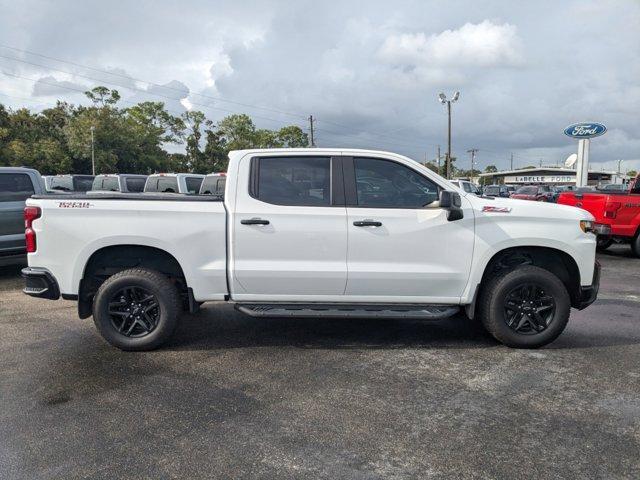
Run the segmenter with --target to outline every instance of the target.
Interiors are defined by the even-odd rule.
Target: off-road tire
[[[483,288],[478,302],[479,317],[487,331],[497,340],[507,346],[517,348],[536,348],[546,345],[553,341],[562,333],[566,326],[569,318],[571,304],[569,295],[563,283],[552,273],[539,267],[523,264],[503,274],[498,274],[490,279]],[[504,304],[508,294],[521,284],[534,283],[544,288],[545,295],[552,297],[555,304],[555,310],[552,318],[546,328],[540,332],[529,334],[520,333],[508,326],[504,309]]]
[[[142,351],[156,349],[168,340],[174,332],[181,309],[181,299],[178,291],[174,284],[164,275],[156,271],[142,268],[134,268],[119,272],[108,278],[100,287],[95,296],[93,304],[93,317],[96,327],[103,338],[112,345],[122,350],[129,351]],[[131,287],[144,289],[154,296],[159,306],[159,311],[155,328],[143,336],[139,337],[128,337],[118,331],[113,324],[112,317],[109,313],[109,304],[112,300],[113,295],[122,289]]]
[[[640,258],[640,233],[639,231],[631,242],[631,249],[633,254],[638,258]]]

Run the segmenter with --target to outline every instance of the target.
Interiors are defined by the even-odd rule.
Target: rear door
[[[20,173],[0,173],[0,255],[5,254],[10,254],[22,251],[25,247],[24,224],[23,211],[26,199],[34,194],[34,190],[31,178],[28,174]]]
[[[434,302],[457,303],[468,281],[474,243],[474,216],[470,203],[463,196],[462,203],[464,218],[456,221],[447,221],[447,211],[439,207],[438,200],[442,187],[406,163],[394,160],[375,158],[345,158],[343,164],[347,208],[348,248],[348,276],[346,297],[353,302],[410,302],[425,303]]]
[[[328,156],[301,155],[295,156],[277,156],[245,157],[240,161],[238,179],[249,179],[249,185],[238,183],[231,222],[231,251],[232,293],[236,300],[301,301],[337,301],[343,298],[347,275],[347,233],[343,186],[341,181],[339,159]]]

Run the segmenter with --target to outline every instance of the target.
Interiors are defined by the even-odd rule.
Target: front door
[[[405,162],[375,158],[344,158],[345,193],[347,206],[348,248],[348,276],[346,296],[350,301],[375,302],[458,303],[469,277],[474,241],[474,216],[469,202],[462,198],[464,218],[456,221],[447,221],[447,211],[438,206],[439,193],[443,188]]]
[[[339,301],[344,295],[347,273],[347,226],[339,159],[326,156],[280,156],[245,157],[240,163],[240,178],[250,178],[250,186],[238,184],[237,189],[232,238],[234,242],[232,248],[233,298],[243,301]]]

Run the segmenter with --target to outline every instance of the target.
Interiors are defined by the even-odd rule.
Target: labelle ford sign
[[[570,183],[575,182],[576,178],[574,175],[515,175],[513,176],[505,176],[504,181],[506,183],[533,183],[537,184],[546,183]]]
[[[570,137],[577,139],[586,139],[596,137],[604,134],[607,130],[606,126],[600,123],[594,122],[584,122],[570,125],[564,129],[564,134]]]

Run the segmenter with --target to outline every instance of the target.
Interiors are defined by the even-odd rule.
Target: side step
[[[398,304],[389,305],[377,304],[268,304],[241,303],[234,306],[237,310],[253,317],[310,317],[339,318],[343,317],[358,318],[404,318],[427,319],[442,319],[456,314],[459,310],[459,305],[424,305],[408,304],[404,305]]]

